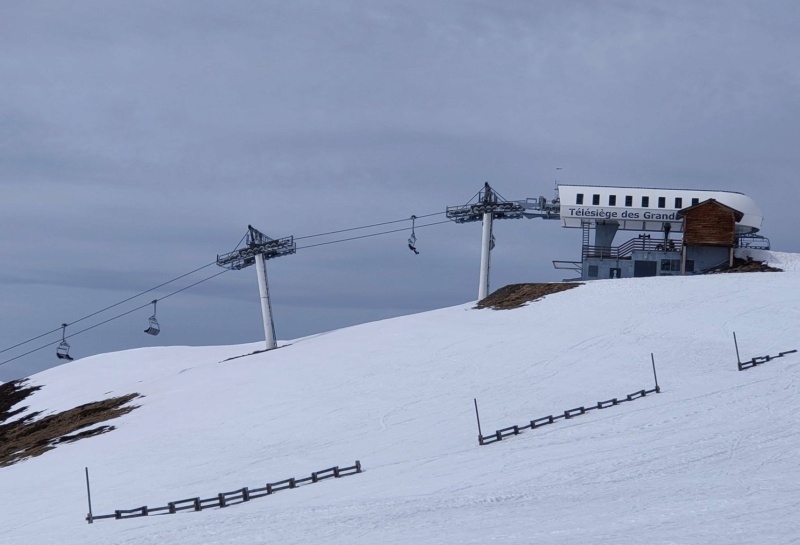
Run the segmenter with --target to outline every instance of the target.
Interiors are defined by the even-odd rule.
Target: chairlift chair
[[[70,345],[66,342],[65,337],[65,329],[68,324],[64,323],[62,326],[62,340],[57,349],[56,354],[58,359],[64,359],[62,360],[72,361],[74,358],[69,355]]]
[[[149,319],[149,324],[148,328],[144,330],[145,333],[150,335],[157,336],[160,332],[160,327],[158,322],[156,318],[156,306],[157,300],[153,300],[152,302],[154,309],[153,315]]]

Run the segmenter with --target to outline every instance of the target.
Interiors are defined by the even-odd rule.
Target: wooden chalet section
[[[678,218],[684,218],[684,232],[683,239],[684,245],[693,246],[709,246],[733,248],[735,241],[735,225],[743,219],[744,214],[713,199],[709,199],[696,205],[680,210],[677,214]]]

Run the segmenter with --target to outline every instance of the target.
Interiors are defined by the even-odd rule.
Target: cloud
[[[792,202],[800,198],[795,143],[799,117],[796,18],[800,6],[788,1],[755,6],[689,2],[527,2],[451,1],[428,3],[347,1],[337,2],[143,2],[120,4],[86,1],[4,5],[0,25],[0,247],[0,299],[20,317],[0,332],[0,348],[197,267],[232,249],[250,223],[271,236],[304,236],[437,212],[467,201],[487,180],[509,200],[551,195],[554,182],[707,188],[738,190],[751,196],[765,209],[765,232],[779,250],[800,251],[792,224]],[[479,226],[442,225],[418,231],[420,256],[408,253],[405,233],[307,249],[269,264],[279,331],[290,336],[467,301],[477,294]],[[176,323],[157,340],[166,343],[242,342],[260,336],[260,314],[252,272],[231,273],[172,299],[163,312],[175,312]],[[497,224],[492,287],[511,282],[561,279],[550,262],[579,256],[580,235],[549,222],[520,221]],[[112,328],[91,350],[110,350],[153,341]]]

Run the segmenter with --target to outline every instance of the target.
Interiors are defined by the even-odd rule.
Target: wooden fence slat
[[[569,409],[565,411],[564,412],[564,417],[565,419],[569,419],[573,417],[574,416],[585,414],[585,411],[586,412],[584,407],[577,407],[579,408]]]

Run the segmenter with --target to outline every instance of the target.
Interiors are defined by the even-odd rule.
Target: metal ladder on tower
[[[590,221],[586,220],[581,220],[582,236],[582,241],[581,264],[587,256],[589,250],[590,244]]]

